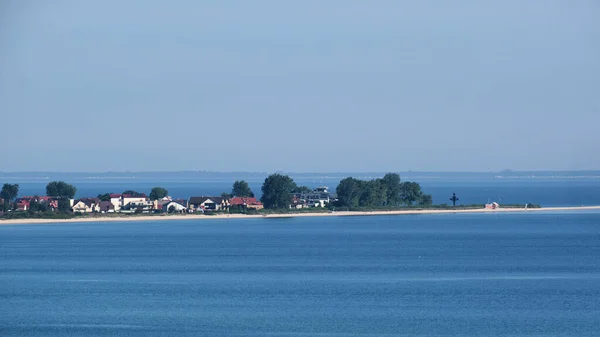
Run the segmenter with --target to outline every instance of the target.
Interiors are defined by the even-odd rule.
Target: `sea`
[[[62,337],[97,336],[516,336],[599,336],[600,329],[600,211],[561,211],[557,212],[407,215],[191,220],[21,225],[0,225],[0,336]]]
[[[321,217],[180,220],[11,225],[0,225],[0,336],[298,336],[551,336],[600,336],[600,211],[543,211],[524,213],[437,214]],[[453,192],[465,203],[536,203],[546,206],[600,205],[600,179],[586,177],[425,177],[416,179],[436,203],[446,203]],[[67,181],[77,186],[79,196],[133,189],[148,193],[152,186],[165,186],[173,197],[219,194],[231,188],[231,179],[200,180],[183,177],[158,180],[146,177],[124,178],[79,178]],[[20,182],[21,195],[43,194],[48,178],[11,178],[6,182]],[[337,186],[338,177],[297,177],[298,184]],[[259,193],[262,178],[248,178],[251,187]]]

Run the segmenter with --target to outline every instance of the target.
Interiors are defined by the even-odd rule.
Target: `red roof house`
[[[17,202],[17,210],[22,211],[27,211],[30,207],[30,201],[26,200],[19,200],[21,201]]]
[[[233,206],[242,206],[246,207],[250,209],[255,209],[259,210],[264,208],[264,205],[254,197],[235,197],[231,199],[230,200],[230,205]]]

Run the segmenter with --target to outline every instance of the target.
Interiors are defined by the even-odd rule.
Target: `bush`
[[[69,219],[73,217],[73,214],[70,213],[54,212],[49,211],[45,212],[41,212],[31,213],[23,211],[11,211],[13,212],[8,212],[3,215],[2,219]]]

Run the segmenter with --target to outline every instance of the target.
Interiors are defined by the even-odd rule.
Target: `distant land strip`
[[[0,220],[0,225],[53,224],[68,223],[107,222],[152,221],[191,220],[213,220],[220,219],[222,220],[268,218],[313,217],[342,216],[368,216],[426,214],[453,214],[476,213],[504,213],[527,212],[581,211],[600,210],[600,206],[576,206],[574,207],[556,207],[534,208],[510,208],[488,209],[483,208],[473,209],[446,209],[442,210],[436,209],[395,210],[387,211],[349,211],[309,213],[277,213],[257,215],[235,214],[221,214],[209,216],[205,215],[187,214],[182,215],[176,214],[140,215],[98,216],[63,219],[12,219]]]
[[[64,172],[42,171],[10,172],[0,171],[0,179],[26,179],[39,180],[64,179],[68,180],[79,179],[83,180],[106,179],[159,179],[164,178],[191,179],[231,179],[250,178],[263,179],[271,173],[267,172],[235,171],[228,172],[222,171],[119,171],[97,172]],[[549,170],[529,171],[517,171],[505,170],[503,171],[474,172],[462,171],[458,172],[410,171],[403,171],[395,172],[404,177],[426,179],[461,178],[468,178],[472,179],[483,178],[511,179],[520,178],[575,178],[600,179],[600,170],[569,170],[553,171]],[[382,177],[386,172],[286,172],[280,171],[275,173],[290,175],[295,178],[316,179],[332,179],[350,177]]]

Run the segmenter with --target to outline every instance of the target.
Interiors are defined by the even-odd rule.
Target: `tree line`
[[[360,207],[411,206],[417,204],[423,206],[432,206],[432,197],[422,191],[420,185],[415,182],[401,182],[400,176],[395,173],[388,173],[384,177],[367,181],[350,177],[342,179],[336,188],[337,200],[329,206],[355,208]],[[261,199],[265,207],[270,209],[287,208],[292,201],[294,193],[305,193],[311,190],[305,186],[297,186],[293,179],[286,175],[274,174],[266,178],[262,188],[263,195]]]
[[[415,182],[401,182],[400,176],[395,173],[388,173],[382,178],[370,180],[361,180],[350,177],[341,180],[336,189],[337,197],[337,205],[344,207],[367,207],[404,206],[411,206],[416,204],[422,206],[432,206],[432,196],[423,192],[419,184]]]
[[[14,201],[18,195],[19,188],[19,184],[4,184],[1,191],[0,192],[0,199],[1,197],[3,201],[2,204],[2,209],[4,212],[8,211],[11,207],[11,205]]]
[[[75,186],[66,183],[62,181],[54,181],[46,184],[46,195],[57,200],[58,211],[68,212],[70,209],[70,201],[75,195],[77,190]],[[17,198],[19,190],[19,184],[4,184],[0,192],[0,196],[3,200],[2,206],[2,210],[6,212],[8,210],[17,208],[15,201]],[[48,210],[48,205],[39,202],[34,200],[30,203],[29,212],[37,212],[39,211],[44,212]]]

